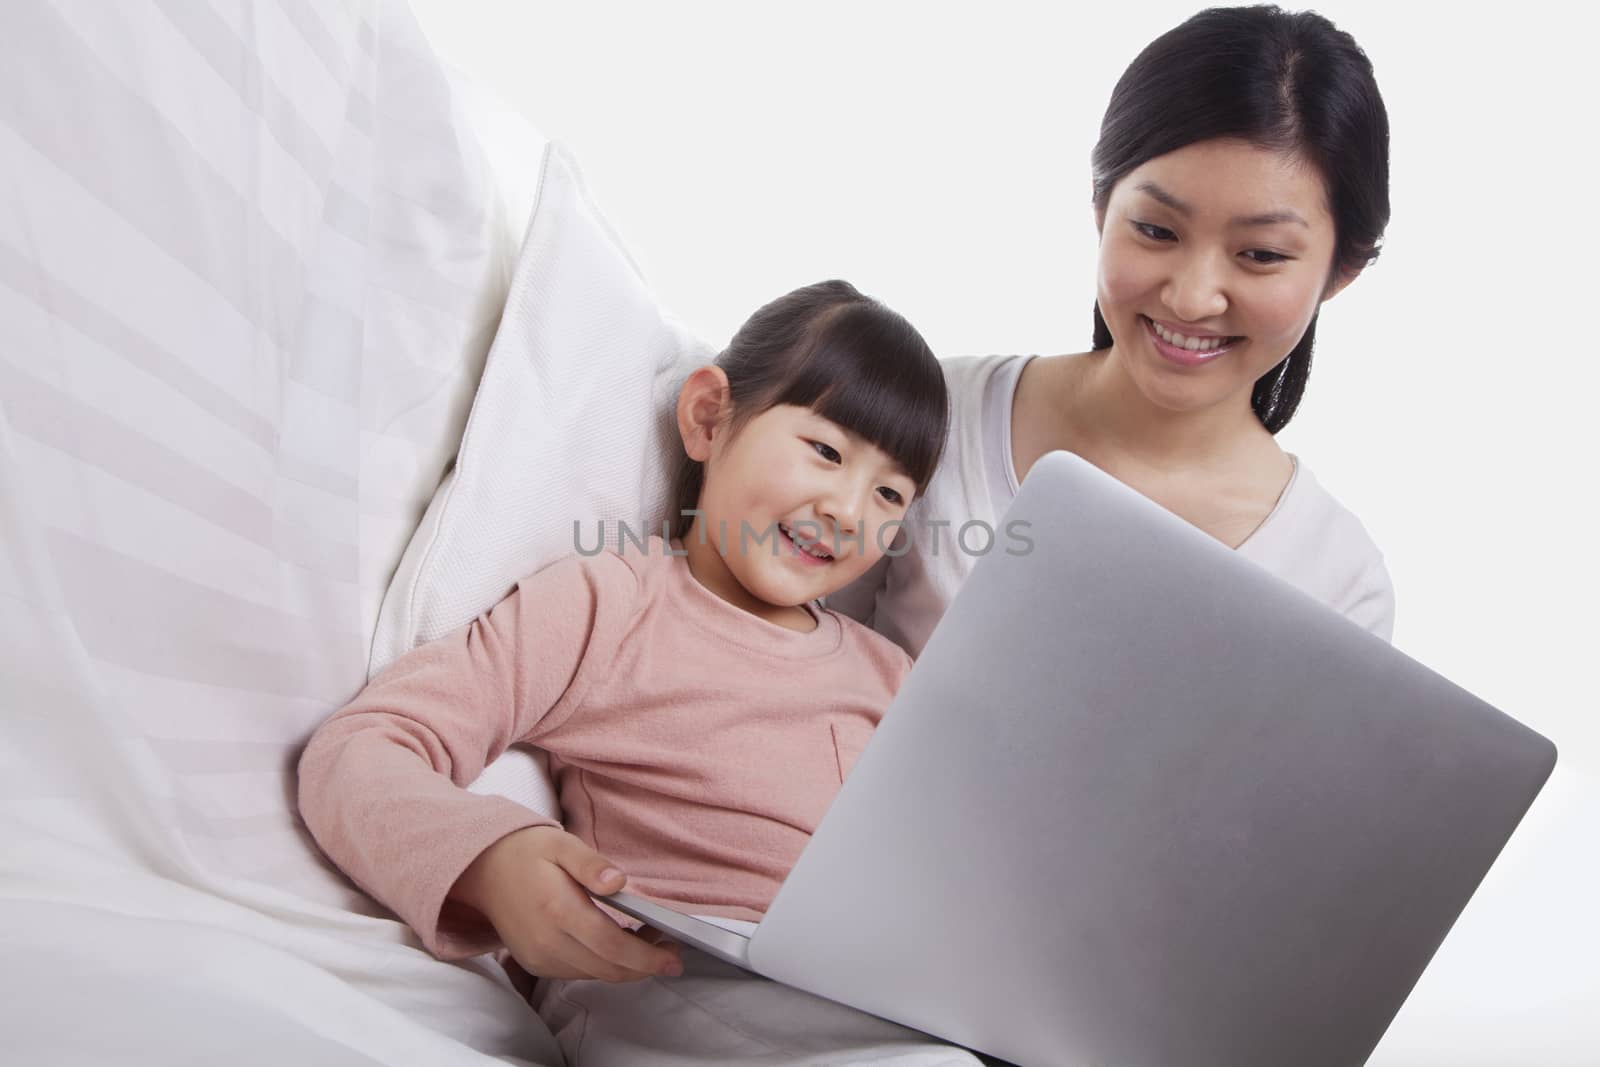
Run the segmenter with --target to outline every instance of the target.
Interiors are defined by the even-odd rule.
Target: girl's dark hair
[[[830,280],[799,288],[763,306],[747,319],[715,362],[727,375],[730,384],[731,430],[735,434],[752,418],[778,405],[806,406],[875,445],[903,468],[921,494],[932,477],[944,445],[948,420],[948,400],[942,368],[924,339],[903,317],[842,281]],[[697,505],[704,478],[704,465],[685,456],[675,483],[674,537],[687,536],[693,517],[683,514]]]
[[[1390,213],[1388,186],[1388,120],[1369,60],[1351,36],[1314,12],[1288,13],[1273,5],[1206,9],[1150,43],[1129,66],[1114,88],[1092,156],[1094,205],[1103,213],[1115,183],[1146,161],[1196,142],[1233,137],[1268,149],[1295,153],[1317,168],[1324,181],[1337,238],[1329,280],[1356,272],[1376,259]],[[1300,342],[1283,361],[1255,382],[1251,406],[1265,427],[1274,434],[1288,424],[1300,402],[1310,370],[1316,321],[1314,315]],[[1094,349],[1111,347],[1112,338],[1096,301],[1094,309]]]

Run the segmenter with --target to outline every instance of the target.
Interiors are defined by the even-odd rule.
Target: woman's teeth
[[[1191,337],[1165,328],[1153,319],[1148,321],[1159,337],[1168,344],[1191,351],[1209,351],[1232,343],[1237,338],[1227,337],[1217,337],[1203,338]]]

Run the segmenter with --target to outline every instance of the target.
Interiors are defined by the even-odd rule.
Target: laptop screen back
[[[1355,1064],[1368,1055],[1549,773],[1555,757],[1549,742],[1077,458],[1057,452],[1036,463],[1006,519],[1029,520],[1035,550],[1023,557],[997,550],[978,562],[752,941],[750,959],[764,974],[1017,1062],[1216,1065]]]

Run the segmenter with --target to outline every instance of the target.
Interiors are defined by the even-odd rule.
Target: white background
[[[514,3],[492,0],[414,0],[414,11],[442,54],[575,152],[596,198],[672,312],[719,347],[753,308],[796,285],[841,276],[908,315],[941,355],[1087,349],[1097,250],[1089,204],[1089,154],[1114,80],[1143,45],[1196,10],[1197,3],[935,5],[924,3]],[[1554,739],[1564,765],[1600,773],[1600,700],[1596,696],[1598,562],[1592,407],[1600,390],[1593,133],[1595,95],[1594,16],[1521,3],[1486,16],[1465,7],[1333,0],[1317,8],[1355,36],[1373,60],[1392,124],[1392,220],[1381,261],[1323,310],[1314,373],[1298,416],[1280,436],[1363,521],[1386,555],[1398,593],[1397,646]]]

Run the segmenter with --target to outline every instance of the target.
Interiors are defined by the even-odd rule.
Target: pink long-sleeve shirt
[[[315,732],[299,763],[301,813],[320,846],[355,882],[413,926],[431,952],[450,959],[498,948],[493,929],[445,897],[469,863],[506,833],[551,821],[502,797],[475,795],[464,788],[510,745],[525,741],[548,751],[568,829],[629,874],[629,890],[693,913],[759,920],[825,811],[912,663],[898,646],[846,617],[815,608],[816,629],[803,634],[757,618],[705,590],[660,538],[652,538],[648,550],[568,558],[531,575],[484,617],[397,660]]]

